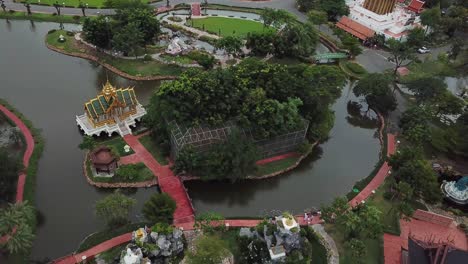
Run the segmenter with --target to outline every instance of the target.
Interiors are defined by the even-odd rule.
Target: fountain
[[[441,186],[442,191],[443,191],[447,198],[457,204],[462,205],[467,205],[468,203],[468,176],[464,176],[457,181],[449,181],[451,182],[444,181],[444,182]]]

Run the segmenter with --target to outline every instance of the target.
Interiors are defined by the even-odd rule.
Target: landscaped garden
[[[207,32],[212,34],[219,35],[223,37],[228,36],[241,36],[245,37],[248,33],[253,32],[268,31],[274,29],[267,28],[260,22],[243,19],[220,17],[209,17],[205,18],[200,18],[194,19],[187,21],[188,25],[192,25],[196,28]]]
[[[106,8],[115,7],[124,2],[125,1],[113,0],[63,0],[59,1],[55,0],[18,0],[18,2],[27,2],[31,4],[43,5],[47,5],[52,6],[56,3],[57,3],[62,7],[80,7],[81,4],[87,7],[92,8]],[[145,3],[158,2],[163,0],[139,0],[143,3]]]
[[[125,165],[120,165],[115,172],[113,176],[108,177],[100,176],[93,176],[93,174],[90,162],[87,162],[87,171],[89,176],[93,182],[104,183],[136,183],[141,182],[150,181],[155,179],[155,177],[151,171],[142,163],[131,164]]]

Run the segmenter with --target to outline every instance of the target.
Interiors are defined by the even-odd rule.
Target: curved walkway
[[[0,104],[0,111],[18,127],[21,131],[23,135],[26,142],[26,148],[23,155],[23,161],[24,169],[19,174],[17,182],[17,190],[15,199],[16,203],[23,203],[24,186],[26,181],[26,176],[27,176],[25,172],[29,165],[29,161],[33,152],[35,144],[34,139],[31,132],[21,119],[8,109],[4,106]],[[10,239],[10,235],[14,234],[16,232],[16,228],[14,228],[11,234],[8,234],[0,238],[0,244],[4,244]]]
[[[4,106],[0,104],[0,110],[8,118],[15,123],[15,124],[21,131],[25,139],[26,147],[25,151],[23,155],[23,160],[24,170],[20,172],[18,179],[17,186],[16,202],[19,203],[23,201],[24,186],[26,178],[26,171],[29,165],[29,161],[33,152],[35,144],[34,139],[31,132],[27,126],[26,126],[22,120]]]

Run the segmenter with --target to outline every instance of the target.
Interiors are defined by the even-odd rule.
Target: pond
[[[97,220],[94,214],[94,203],[110,192],[97,189],[88,185],[82,173],[83,152],[77,147],[82,137],[75,123],[75,116],[83,113],[83,103],[96,95],[107,78],[118,86],[135,86],[137,95],[143,104],[147,103],[150,95],[155,88],[159,86],[159,82],[135,82],[126,80],[105,71],[99,66],[82,59],[70,57],[50,51],[44,46],[44,37],[48,30],[59,28],[55,23],[32,23],[28,21],[10,21],[0,20],[0,34],[2,41],[0,52],[0,76],[2,81],[0,96],[7,100],[33,122],[35,126],[41,129],[46,142],[45,150],[39,164],[39,170],[37,176],[36,199],[37,206],[44,219],[43,223],[39,226],[33,252],[33,259],[54,258],[70,253],[76,249],[80,241],[90,233],[103,229],[103,223]],[[307,207],[315,206],[331,201],[335,196],[346,194],[351,188],[355,181],[367,176],[378,159],[379,144],[375,134],[375,129],[363,129],[350,125],[347,120],[347,100],[354,98],[348,86],[343,90],[342,96],[333,107],[336,113],[335,128],[331,131],[330,139],[319,146],[315,154],[295,171],[283,176],[263,181],[240,182],[232,185],[228,184],[194,182],[186,184],[198,212],[207,211],[218,211],[226,215],[246,216],[259,214],[264,209],[286,209],[297,212]],[[133,220],[141,219],[139,212],[143,202],[153,193],[157,192],[157,188],[139,190],[130,195],[139,201],[132,213]],[[75,31],[76,25],[65,25],[66,29]]]

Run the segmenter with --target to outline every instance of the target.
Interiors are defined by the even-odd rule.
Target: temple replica
[[[85,103],[84,109],[85,113],[82,115],[76,117],[77,124],[86,135],[92,136],[94,135],[99,136],[102,132],[106,133],[110,136],[115,132],[122,136],[126,135],[131,133],[131,127],[135,127],[136,121],[140,121],[142,117],[146,114],[146,111],[138,101],[135,94],[133,87],[116,89],[107,81],[100,94],[96,97]]]
[[[91,151],[90,156],[90,160],[92,164],[93,172],[93,176],[100,176],[109,177],[113,176],[115,171],[118,167],[117,157],[114,156],[110,148],[105,146],[101,146]]]
[[[453,202],[460,205],[468,205],[468,176],[464,176],[457,181],[448,181],[450,182],[444,181],[444,182],[441,186],[441,188],[443,192],[447,198],[448,199]]]
[[[380,34],[384,35],[386,39],[393,38],[403,41],[405,40],[409,30],[420,26],[419,14],[425,2],[418,0],[411,0],[410,4],[406,5],[403,0],[347,0],[346,3],[348,5],[350,13],[349,16],[344,16],[337,22],[336,26],[342,29],[364,41],[376,34]]]

